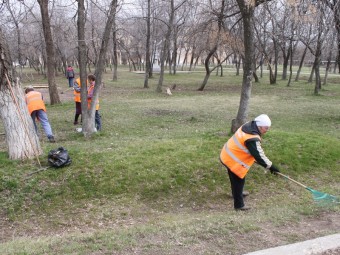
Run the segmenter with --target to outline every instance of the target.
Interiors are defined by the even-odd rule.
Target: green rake
[[[332,195],[318,191],[308,187],[305,185],[279,172],[277,174],[295,183],[311,192],[313,196],[314,201],[320,204],[325,205],[334,203],[336,204],[340,204],[340,199]]]

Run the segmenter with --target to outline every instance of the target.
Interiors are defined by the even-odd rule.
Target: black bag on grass
[[[51,150],[48,154],[48,161],[51,166],[59,168],[59,167],[63,167],[68,165],[72,162],[68,154],[68,152],[65,148],[61,147],[57,148],[59,149]]]

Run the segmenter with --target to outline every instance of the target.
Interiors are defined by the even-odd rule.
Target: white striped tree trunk
[[[7,44],[0,28],[0,115],[5,131],[5,137],[8,149],[8,154],[10,159],[21,160],[37,157],[42,154],[42,152],[38,137],[36,134],[32,120],[27,108],[24,98],[24,93],[21,87],[17,84],[12,82],[12,63]]]

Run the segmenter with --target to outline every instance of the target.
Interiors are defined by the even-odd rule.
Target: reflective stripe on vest
[[[233,137],[232,137],[235,143],[239,148],[245,152],[245,153],[250,154],[248,149],[239,142],[234,133]],[[240,132],[241,131],[240,129],[236,132]]]
[[[243,132],[241,126],[237,131],[228,141],[223,147],[220,156],[221,161],[225,165],[235,174],[239,177],[243,179],[249,170],[252,165],[255,161],[254,157],[250,154],[249,150],[245,147],[245,142],[250,139],[255,138],[261,139],[259,135],[248,134]]]
[[[228,149],[227,144],[225,144],[225,149],[228,154],[233,160],[237,162],[241,165],[245,167],[245,168],[249,170],[250,168],[250,166],[244,163],[244,162],[240,160]],[[250,154],[249,151],[246,153]]]

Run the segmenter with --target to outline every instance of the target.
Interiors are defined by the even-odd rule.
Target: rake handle
[[[277,172],[277,174],[295,183],[302,187],[306,188],[307,189],[309,188],[305,185],[291,178],[290,177],[279,172]]]

